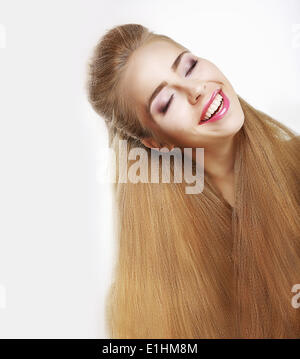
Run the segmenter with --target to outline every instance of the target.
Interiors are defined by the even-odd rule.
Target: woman
[[[95,111],[105,119],[109,133],[109,143],[118,155],[119,140],[127,140],[127,151],[137,147],[147,150],[149,165],[151,148],[204,148],[204,187],[201,193],[189,195],[185,194],[184,183],[118,183],[114,185],[117,208],[115,222],[118,241],[118,257],[114,280],[107,301],[107,323],[110,338],[300,338],[300,310],[292,306],[292,287],[300,281],[300,232],[299,209],[300,155],[299,138],[287,127],[251,106],[236,93],[228,80],[214,64],[197,56],[167,36],[156,34],[138,24],[127,24],[113,28],[107,32],[96,46],[89,64],[88,97]],[[125,166],[116,175],[124,176]],[[198,163],[193,151],[193,164]]]

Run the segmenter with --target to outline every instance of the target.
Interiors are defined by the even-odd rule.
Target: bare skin
[[[134,51],[130,59],[123,80],[124,92],[129,97],[133,104],[137,106],[141,121],[156,134],[160,141],[160,144],[152,138],[141,139],[142,143],[149,148],[156,148],[167,147],[171,149],[175,147],[184,148],[204,148],[204,162],[205,170],[209,175],[222,194],[225,200],[232,206],[234,205],[234,174],[233,170],[235,151],[235,135],[241,128],[244,122],[244,115],[236,93],[228,80],[218,68],[211,62],[188,51],[183,54],[177,68],[171,67],[175,59],[186,49],[169,42],[161,40],[153,40]],[[230,107],[225,116],[220,120],[199,125],[200,116],[204,107],[216,89],[221,89],[226,94],[230,101]],[[165,80],[165,86],[158,92],[149,107],[149,99],[154,90]]]
[[[205,164],[206,162],[205,170],[209,173],[213,183],[219,190],[223,196],[226,201],[234,208],[234,157],[235,155],[234,138],[230,141],[224,142],[223,147],[219,146],[216,153],[206,152],[205,155]]]
[[[232,172],[223,178],[219,179],[213,178],[213,182],[216,187],[218,188],[225,200],[229,203],[231,207],[234,207],[235,203],[234,181],[234,173]]]

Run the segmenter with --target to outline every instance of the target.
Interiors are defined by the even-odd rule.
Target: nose
[[[187,96],[188,101],[193,105],[197,103],[205,93],[206,85],[206,83],[198,80],[190,80],[192,79],[185,80],[185,79],[175,86],[181,91],[185,93]]]

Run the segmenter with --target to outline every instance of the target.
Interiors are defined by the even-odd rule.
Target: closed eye
[[[170,105],[172,102],[174,95],[173,93],[166,105],[165,105],[158,111],[160,112],[164,114],[165,114],[170,106]],[[186,73],[185,76],[186,77],[191,73],[198,62],[198,60],[193,60],[192,64],[189,69]]]
[[[190,73],[191,73],[198,62],[198,60],[193,60],[191,67],[189,69],[185,75],[186,78]]]

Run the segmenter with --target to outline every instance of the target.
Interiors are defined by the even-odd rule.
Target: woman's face
[[[220,70],[212,63],[189,52],[170,42],[156,39],[135,50],[130,59],[124,76],[123,89],[137,107],[140,115],[140,120],[157,135],[162,142],[177,147],[208,147],[219,142],[218,140],[232,137],[237,133],[244,123],[244,115],[236,93],[230,83]],[[220,106],[219,114],[226,112],[215,121],[200,122],[201,117],[205,115],[210,102],[221,89],[220,95],[224,97],[221,103],[216,101],[212,111]],[[156,142],[145,139],[143,143],[149,147],[158,147]]]

